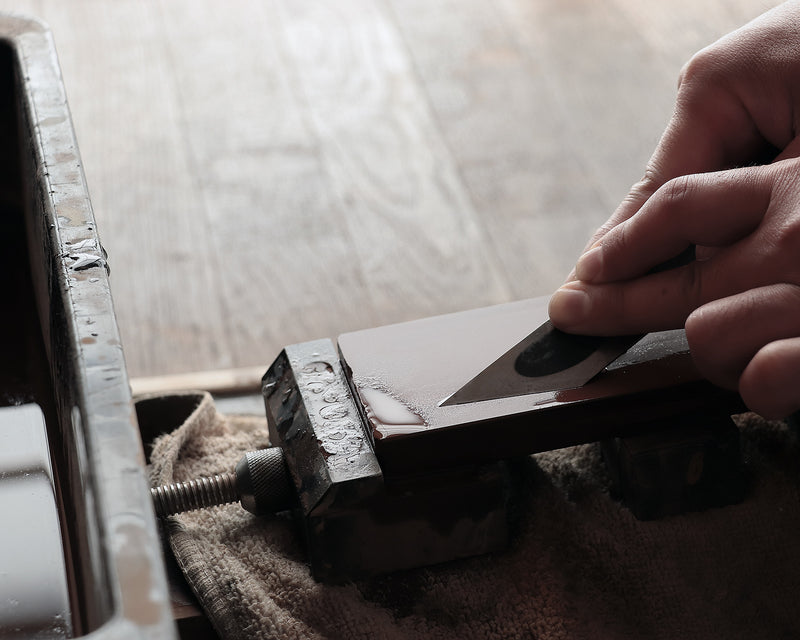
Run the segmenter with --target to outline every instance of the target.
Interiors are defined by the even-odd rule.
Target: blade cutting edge
[[[565,333],[555,328],[548,320],[441,403],[441,407],[523,395],[551,392],[583,386],[590,380],[642,338],[642,335],[614,337],[584,336]]]

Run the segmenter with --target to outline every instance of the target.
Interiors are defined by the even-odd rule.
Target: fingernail
[[[578,324],[589,314],[591,303],[589,296],[585,291],[566,286],[557,290],[551,298],[549,304],[549,316],[555,325],[562,328],[566,328]]]
[[[578,279],[585,282],[592,282],[600,277],[603,265],[602,245],[598,245],[581,256],[575,266],[575,274]]]

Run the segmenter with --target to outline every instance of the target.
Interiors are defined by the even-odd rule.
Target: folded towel
[[[207,615],[223,638],[338,639],[375,639],[670,638],[800,638],[800,447],[795,431],[782,422],[767,422],[749,414],[738,418],[750,487],[741,504],[647,522],[638,521],[609,495],[609,481],[597,445],[585,445],[531,456],[518,473],[522,499],[511,546],[504,552],[336,586],[317,584],[310,576],[296,528],[289,516],[256,518],[236,504],[168,517],[166,526],[173,553]],[[187,406],[182,424],[160,426],[177,429],[157,440],[150,455],[152,484],[162,484],[230,471],[244,452],[269,445],[264,418],[220,415],[208,394],[197,392],[193,403],[180,398],[179,406]],[[163,413],[177,423],[174,411]]]

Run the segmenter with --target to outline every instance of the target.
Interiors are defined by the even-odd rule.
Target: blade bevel
[[[448,406],[516,396],[552,392],[579,387],[584,385],[641,339],[643,335],[615,337],[581,336],[564,333],[554,327],[548,320],[474,377],[453,394],[441,402],[439,406]]]

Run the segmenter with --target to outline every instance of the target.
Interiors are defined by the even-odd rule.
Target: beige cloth
[[[220,635],[225,638],[369,639],[432,638],[440,639],[607,638],[800,638],[800,503],[798,499],[800,449],[796,433],[782,423],[766,423],[751,415],[741,419],[743,449],[751,478],[747,499],[739,505],[641,523],[609,496],[607,477],[595,444],[536,455],[522,472],[524,503],[511,547],[505,552],[340,586],[319,585],[310,577],[292,521],[286,517],[255,518],[236,504],[168,518],[169,541],[181,568]],[[151,455],[153,483],[162,483],[231,470],[244,451],[268,445],[264,419],[218,415],[209,395],[198,395],[197,407],[174,432],[159,439]]]

